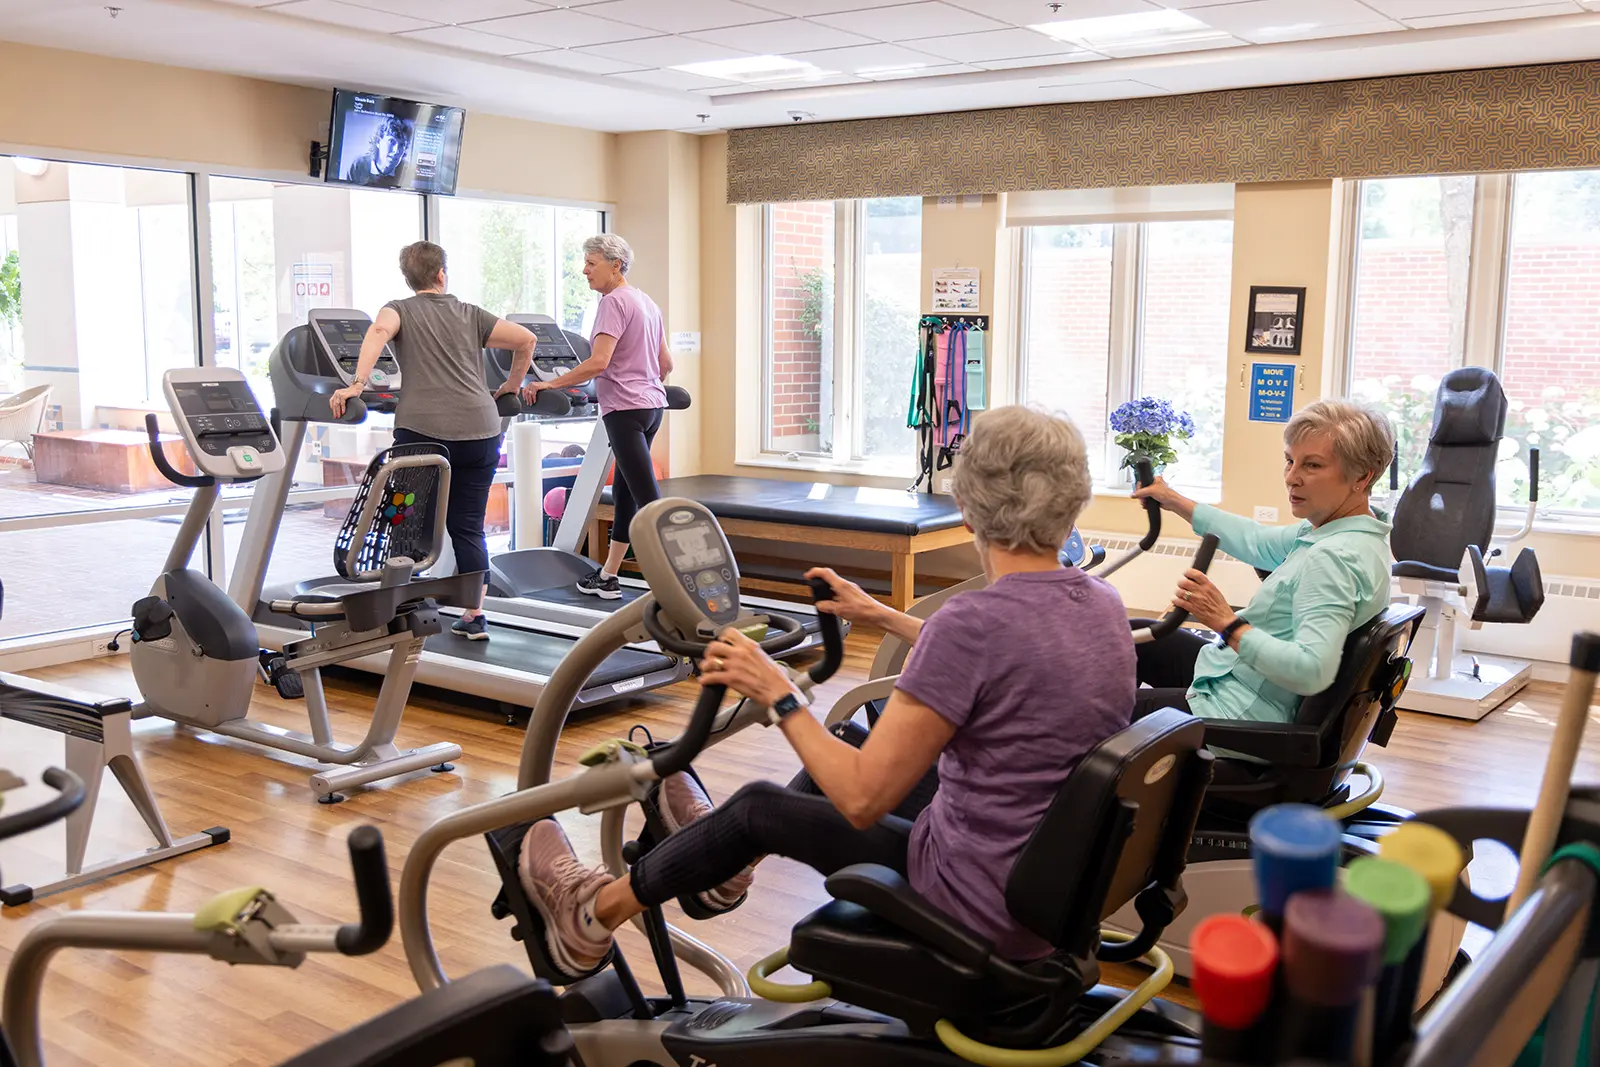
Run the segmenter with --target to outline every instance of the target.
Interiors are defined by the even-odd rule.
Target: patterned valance
[[[1212,183],[1240,183],[1387,176],[1600,167],[1600,60],[1571,63],[1425,74],[1140,98],[733,130],[728,137],[728,202],[744,203]]]

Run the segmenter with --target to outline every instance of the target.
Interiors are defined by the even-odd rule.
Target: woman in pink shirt
[[[579,591],[611,600],[621,597],[617,573],[629,547],[631,522],[639,507],[660,497],[650,450],[666,405],[664,378],[673,368],[660,310],[650,297],[628,283],[626,276],[634,256],[627,242],[614,234],[600,234],[584,242],[584,274],[591,288],[602,294],[593,327],[591,357],[558,378],[524,388],[524,399],[531,403],[540,390],[595,381],[597,397],[615,459],[613,494],[615,513],[606,563],[576,583]]]

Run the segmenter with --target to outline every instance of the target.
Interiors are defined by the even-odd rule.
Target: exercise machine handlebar
[[[1142,502],[1147,514],[1148,530],[1139,543],[1140,552],[1149,551],[1159,539],[1161,528],[1161,507],[1153,498],[1144,498]],[[1153,464],[1146,458],[1141,458],[1135,461],[1135,472],[1137,484],[1140,488],[1150,486],[1154,480]]]
[[[351,956],[366,955],[378,950],[387,942],[394,926],[394,907],[383,840],[380,832],[374,826],[362,825],[349,835],[348,845],[359,910],[359,922],[342,924],[335,935],[335,946],[340,953]]]
[[[44,784],[55,790],[57,794],[48,801],[33,808],[0,818],[0,840],[5,840],[50,824],[71,814],[81,806],[85,799],[86,793],[83,781],[71,771],[55,767],[46,768],[42,776]]]
[[[186,475],[174,468],[166,456],[161,442],[158,418],[155,413],[146,413],[145,420],[151,458],[158,471],[170,481],[179,486],[193,488],[206,488],[216,485],[216,479],[206,475]]]
[[[818,616],[820,633],[823,641],[823,659],[809,669],[808,675],[814,684],[819,684],[832,676],[842,666],[844,650],[842,629],[837,616],[819,611]],[[835,595],[829,583],[823,578],[812,578],[808,581],[814,604],[833,599]]]
[[[1156,622],[1149,627],[1134,632],[1135,644],[1145,643],[1164,637],[1178,629],[1190,617],[1187,608],[1175,604],[1172,608]],[[1203,573],[1207,573],[1212,562],[1219,543],[1218,538],[1212,534],[1207,534],[1202,539],[1191,566]]]

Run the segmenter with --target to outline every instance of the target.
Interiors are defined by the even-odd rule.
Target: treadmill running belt
[[[610,612],[624,606],[643,594],[645,590],[625,585],[620,588],[620,598],[610,600],[579,592],[572,585],[564,585],[535,591],[528,594],[529,598],[554,604]],[[794,617],[800,621],[804,634],[814,634],[820,632],[820,624],[814,614],[796,613]]]
[[[548,677],[576,643],[574,638],[510,626],[491,623],[489,627],[490,639],[486,641],[468,641],[447,631],[428,637],[423,645],[426,650],[462,660],[481,662],[505,669],[524,671]],[[606,685],[673,667],[675,661],[666,655],[622,648],[607,658],[588,680],[585,689]]]

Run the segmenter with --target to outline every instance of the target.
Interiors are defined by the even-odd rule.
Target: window
[[[1091,471],[1098,484],[1127,484],[1108,423],[1110,411],[1127,400],[1146,395],[1162,397],[1194,417],[1196,436],[1176,446],[1180,457],[1165,473],[1172,482],[1197,490],[1220,490],[1232,252],[1232,221],[1209,219],[1028,226],[1024,234],[1023,400],[1065,412],[1077,424],[1089,447]]]
[[[1469,177],[1388,179],[1363,182],[1361,186],[1351,318],[1350,392],[1387,412],[1399,436],[1402,471],[1416,471],[1425,450],[1437,382],[1448,369],[1462,365],[1468,320],[1467,311],[1476,182]]]
[[[764,392],[766,397],[763,443],[768,452],[821,457],[836,461],[909,459],[915,454],[915,434],[905,423],[917,353],[921,278],[921,199],[907,197],[851,201],[771,204],[764,209],[766,288]]]
[[[1351,396],[1377,403],[1391,415],[1400,441],[1403,477],[1416,472],[1426,446],[1438,382],[1445,373],[1460,366],[1484,366],[1497,372],[1510,403],[1495,481],[1500,505],[1515,509],[1527,506],[1527,447],[1541,449],[1541,515],[1550,518],[1600,511],[1600,320],[1589,294],[1600,281],[1600,170],[1372,180],[1360,183],[1354,273],[1348,312],[1347,384]]]
[[[503,316],[517,313],[550,315],[565,328],[588,336],[598,299],[583,276],[583,241],[605,230],[603,211],[517,202],[442,198],[439,202],[440,242],[449,256],[449,286],[457,296]]]

